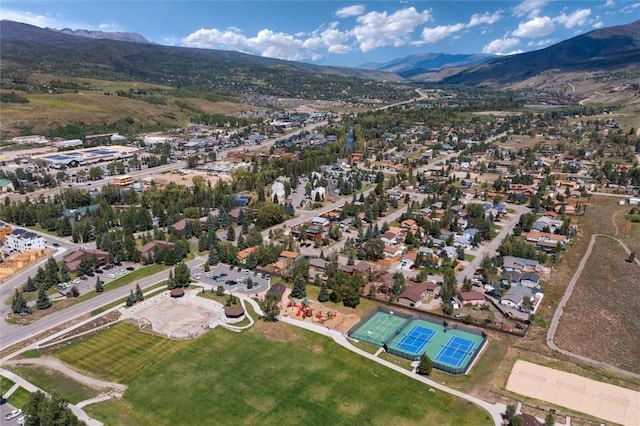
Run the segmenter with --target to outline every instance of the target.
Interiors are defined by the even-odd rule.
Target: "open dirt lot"
[[[638,373],[640,369],[640,295],[637,290],[640,286],[640,270],[636,263],[625,262],[626,254],[620,245],[614,240],[599,236],[594,249],[567,305],[559,325],[556,337],[557,344],[564,349]],[[635,232],[635,228],[624,229],[624,215],[630,207],[617,205],[618,198],[593,196],[585,216],[581,220],[586,235],[594,232],[610,235],[635,244],[640,240],[640,235]]]
[[[625,263],[626,254],[617,242],[605,237],[599,237],[563,314],[556,337],[557,344],[564,349],[638,373],[640,369],[640,294],[640,267],[635,263]]]
[[[635,391],[585,378],[577,375],[519,360],[515,364],[507,383],[507,389],[516,393],[556,404],[592,415],[599,418],[625,425],[637,425],[640,418],[640,393]]]

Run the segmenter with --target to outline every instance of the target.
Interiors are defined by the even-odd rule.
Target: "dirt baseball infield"
[[[635,391],[612,385],[524,361],[518,360],[515,364],[507,383],[507,390],[526,396],[588,414],[598,418],[625,425],[634,426],[638,425],[640,420],[640,392]]]

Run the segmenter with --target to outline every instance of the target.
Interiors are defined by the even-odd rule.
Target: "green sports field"
[[[489,414],[472,404],[442,392],[430,393],[428,387],[348,351],[327,338],[289,325],[261,323],[242,333],[235,333],[219,328],[191,341],[172,341],[139,332],[135,326],[123,323],[64,348],[54,354],[61,359],[96,376],[129,385],[122,400],[113,400],[85,407],[89,414],[110,425],[204,425],[208,424],[313,425],[411,425],[415,424],[462,425],[490,425]]]

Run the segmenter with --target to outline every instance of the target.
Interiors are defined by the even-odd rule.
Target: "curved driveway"
[[[632,251],[620,240],[612,236],[604,234],[595,234],[591,237],[589,245],[581,261],[568,286],[566,291],[554,313],[548,332],[546,342],[548,347],[563,354],[580,360],[584,362],[622,374],[638,378],[640,378],[640,374],[634,373],[617,367],[610,364],[592,359],[560,348],[555,344],[554,340],[558,324],[563,312],[564,307],[570,298],[574,288],[590,256],[597,237],[604,237],[612,239],[619,243],[628,255]],[[640,259],[635,258],[635,263],[640,266]]]

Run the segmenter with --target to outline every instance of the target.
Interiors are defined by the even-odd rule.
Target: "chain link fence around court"
[[[351,338],[379,346],[382,346],[387,353],[416,362],[425,352],[429,355],[435,368],[456,375],[465,374],[473,363],[486,342],[487,337],[484,332],[464,325],[455,323],[450,324],[445,320],[432,318],[426,315],[410,314],[380,306],[366,317],[347,335]],[[415,322],[426,321],[425,328],[432,329],[435,333],[419,354],[401,350],[402,335],[410,334],[409,328],[415,327]],[[472,347],[465,347],[464,354],[457,354],[455,358],[456,365],[448,364],[437,360],[439,353],[448,349],[451,353],[450,338],[452,334],[458,335],[461,340],[466,340],[473,343]]]

